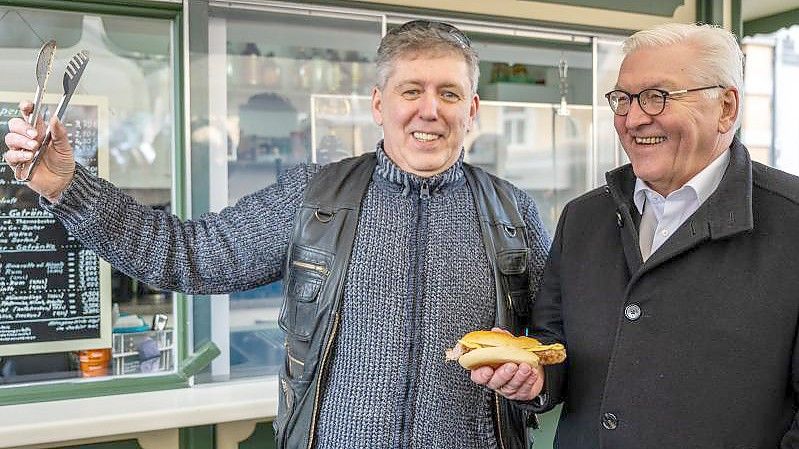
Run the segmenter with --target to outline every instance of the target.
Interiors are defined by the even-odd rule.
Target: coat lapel
[[[629,164],[606,173],[607,189],[616,205],[616,220],[628,270],[630,276],[639,271],[643,262],[638,243],[638,228],[641,217],[632,200],[635,181],[635,176]]]
[[[635,229],[627,230],[621,227],[621,239],[628,265],[631,271],[631,284],[647,272],[707,240],[718,240],[753,229],[752,200],[752,164],[747,150],[736,137],[730,147],[730,162],[718,187],[691,217],[690,216],[643,264],[638,244],[637,223],[631,219],[639,213],[633,204],[632,195],[635,179],[630,163],[607,174],[609,188],[620,212],[626,207],[631,223],[636,223]]]

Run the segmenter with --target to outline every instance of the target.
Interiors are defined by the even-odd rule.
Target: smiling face
[[[471,91],[468,66],[463,57],[453,53],[439,54],[420,54],[401,57],[394,62],[392,72],[382,89],[374,88],[372,96],[372,111],[375,122],[383,127],[384,149],[393,162],[405,171],[424,177],[433,176],[446,170],[458,160],[466,133],[471,126],[479,107],[479,97]]]
[[[708,165],[729,147],[734,132],[732,127],[736,116],[738,95],[734,88],[719,90],[718,98],[707,98],[701,91],[668,97],[663,113],[656,116],[649,116],[642,111],[637,101],[633,100],[629,113],[625,116],[614,116],[614,124],[622,144],[632,164],[635,174],[660,194],[665,196],[678,189]],[[620,70],[616,88],[635,94],[647,88],[656,88],[668,91],[701,87],[690,70],[697,62],[697,50],[688,43],[654,48],[645,47],[632,52],[625,57]]]

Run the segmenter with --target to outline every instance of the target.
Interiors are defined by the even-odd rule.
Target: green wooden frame
[[[0,0],[0,6],[24,7],[29,8],[44,9],[95,14],[115,14],[119,15],[169,19],[179,17],[182,11],[182,4],[151,0],[124,0],[113,2],[98,0],[78,0],[74,1],[64,0]]]
[[[721,26],[723,23],[723,0],[697,0],[697,6],[696,18],[698,22],[717,25]]]
[[[668,0],[652,1],[630,0],[548,0],[547,3],[553,3],[557,4],[592,8],[654,15],[665,17],[672,17],[676,9],[685,4],[684,0]],[[539,0],[523,0],[526,1],[541,1]]]
[[[205,425],[186,428],[181,428],[179,431],[179,447],[187,449],[214,449],[216,446],[216,429],[215,425]]]
[[[772,33],[783,28],[799,24],[799,8],[747,21],[743,23],[743,35],[750,36],[757,34],[761,34]]]
[[[743,30],[742,7],[742,0],[731,0],[731,32],[738,38],[739,42],[743,36]]]
[[[137,440],[135,439],[129,439],[125,440],[121,440],[112,442],[96,443],[77,445],[62,447],[59,449],[142,449]]]
[[[536,26],[548,28],[555,30],[562,29],[572,32],[625,36],[638,30],[579,24],[563,21],[554,21],[506,16],[499,17],[494,15],[456,10],[449,10],[435,7],[434,2],[428,7],[413,7],[393,4],[360,2],[354,5],[352,0],[302,0],[302,4],[311,5],[350,8],[356,8],[363,11],[374,11],[391,15],[393,13],[417,16],[439,16],[444,15],[449,18],[490,22],[501,19],[502,24],[524,26]]]
[[[189,386],[189,378],[206,366],[220,351],[211,343],[200,348],[190,357],[188,320],[189,308],[187,295],[175,294],[175,305],[178,341],[176,353],[177,369],[175,373],[159,376],[130,378],[116,377],[88,382],[76,380],[45,382],[33,385],[3,386],[0,405],[38,402],[180,388]],[[135,17],[168,19],[173,21],[173,34],[175,38],[173,55],[175,104],[174,113],[175,170],[173,174],[173,209],[180,218],[188,217],[185,193],[189,182],[186,175],[186,152],[184,142],[185,131],[184,126],[185,108],[183,75],[187,69],[184,65],[183,18],[184,13],[182,3],[147,0],[125,0],[112,3],[100,0],[71,1],[67,0],[0,0],[0,6],[53,10],[91,14],[106,14]]]
[[[696,19],[698,22],[722,26],[724,15],[724,0],[697,0],[697,6]],[[743,36],[743,32],[744,24],[742,20],[741,7],[741,0],[731,0],[730,5],[731,11],[731,22],[730,31],[740,40]]]

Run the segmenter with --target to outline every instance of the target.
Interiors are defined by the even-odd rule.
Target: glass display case
[[[382,134],[372,122],[370,100],[375,74],[373,61],[383,25],[381,16],[376,14],[303,9],[294,5],[289,8],[251,5],[239,8],[213,3],[209,10],[209,107],[212,115],[209,119],[222,136],[211,140],[210,210],[218,210],[251,192],[274,183],[280,173],[299,163],[326,163],[372,150]],[[283,336],[276,324],[281,300],[282,283],[278,282],[249,291],[211,297],[209,333],[223,350],[223,355],[211,366],[211,380],[276,373],[283,359]]]
[[[62,80],[67,62],[78,51],[85,50],[89,55],[89,62],[64,117],[78,161],[118,186],[143,203],[168,210],[172,209],[175,198],[173,171],[176,153],[176,119],[175,20],[169,14],[127,15],[124,7],[118,8],[119,14],[99,14],[0,6],[0,55],[6,63],[0,86],[4,102],[0,131],[4,135],[11,117],[18,116],[17,100],[32,100],[36,86],[35,70],[37,53],[44,40],[55,39],[57,44],[52,72],[46,86],[48,94],[43,102],[51,114],[63,91]],[[86,290],[79,295],[97,294],[98,307],[114,311],[103,316],[101,325],[111,330],[109,337],[96,347],[65,351],[58,351],[60,341],[55,341],[50,349],[10,352],[0,343],[0,383],[12,387],[21,383],[62,380],[65,392],[74,385],[78,392],[83,377],[112,380],[143,373],[174,374],[177,355],[176,319],[173,294],[153,289],[115,270],[101,277],[99,284],[92,280],[81,283]],[[154,315],[166,316],[168,324],[160,332],[169,335],[169,343],[158,337],[154,356],[160,361],[155,368],[145,371],[147,342],[141,347],[123,349],[118,341],[132,338],[123,332],[149,330]],[[48,264],[45,280],[51,284],[45,302],[38,303],[36,319],[46,320],[49,312],[55,316],[81,306],[72,299],[76,296],[53,288],[60,272],[57,265]],[[4,279],[0,303],[2,325],[23,316],[28,318],[36,300],[31,299],[27,306],[13,298],[17,293],[31,297],[36,289],[32,280],[10,294]],[[0,166],[0,197],[15,201],[25,196],[25,211],[39,210],[35,195],[13,178],[3,161]],[[89,267],[99,264],[101,272],[109,270],[91,251],[84,249],[77,252],[80,258],[67,259],[66,266],[85,263]],[[0,250],[0,267],[5,274],[8,270],[12,248],[4,246]],[[0,225],[0,235],[9,232],[10,221],[4,220]],[[21,259],[38,260],[35,253],[23,253]],[[79,245],[75,240],[68,237],[69,245]],[[0,154],[5,150],[5,144],[0,142]],[[52,227],[61,227],[54,219]]]
[[[370,95],[374,77],[374,53],[379,42],[381,22],[374,16],[355,16],[315,14],[311,17],[286,10],[245,11],[230,8],[214,7],[209,11],[211,26],[209,58],[223,64],[225,73],[213,72],[210,82],[216,88],[210,93],[214,111],[225,112],[214,119],[225,123],[228,182],[228,202],[233,203],[244,194],[273,183],[280,172],[299,163],[312,161],[327,162],[338,155],[352,154],[354,146],[364,141],[359,133],[352,132],[371,123],[371,113],[346,99],[351,96]],[[317,123],[327,127],[323,132],[314,128]]]
[[[566,29],[553,25],[530,25],[531,13],[507,20],[507,11],[465,14],[441,8],[438,13],[379,2],[294,2],[275,0],[135,0],[131,2],[47,0],[7,1],[0,8],[0,55],[6,61],[0,91],[7,99],[34,95],[34,58],[41,43],[50,38],[58,39],[57,72],[48,83],[50,110],[61,91],[60,76],[69,57],[81,48],[89,51],[92,60],[77,93],[75,106],[96,107],[98,120],[83,120],[80,125],[95,125],[96,148],[106,166],[105,177],[139,201],[186,218],[221,209],[257,189],[273,184],[281,173],[301,162],[324,164],[373,150],[382,133],[372,120],[370,95],[375,83],[374,57],[382,34],[405,21],[422,18],[448,21],[466,32],[481,57],[480,112],[465,142],[465,160],[514,183],[534,197],[546,227],[552,232],[565,202],[604,183],[604,172],[627,161],[613,129],[613,117],[602,95],[613,87],[620,60],[621,25],[613,22],[620,35]],[[225,295],[185,297],[144,284],[110,269],[109,292],[101,297],[112,309],[114,331],[105,348],[10,355],[0,347],[0,404],[44,401],[191,386],[193,375],[217,354],[213,349],[198,358],[187,357],[191,347],[208,349],[208,338],[222,349],[206,376],[193,379],[201,382],[256,376],[269,383],[284,361],[284,337],[277,324],[282,288],[280,281],[252,290]],[[2,195],[13,182],[8,168],[0,161],[0,199],[36,204],[35,195],[20,198]],[[11,304],[3,288],[12,277],[0,249],[0,320]],[[17,113],[10,102],[0,113],[0,134],[7,129],[7,119]],[[536,16],[536,20],[581,23],[569,14]],[[266,400],[276,399],[277,383],[261,390]],[[640,25],[642,15],[623,19],[630,29]],[[259,404],[256,418],[272,412]],[[776,152],[778,166],[791,155]],[[96,258],[84,251],[81,256],[93,263]],[[761,150],[767,150],[766,138],[760,135]],[[230,404],[228,395],[221,395],[225,408]],[[211,419],[229,419],[225,413]],[[210,389],[197,389],[203,397]]]
[[[409,14],[361,9],[355,1],[352,8],[267,0],[183,1],[146,1],[147,8],[120,6],[91,13],[0,7],[0,52],[9,63],[0,90],[32,94],[32,57],[44,38],[54,32],[65,58],[80,47],[92,53],[92,64],[78,94],[106,99],[108,128],[102,134],[109,179],[143,203],[188,217],[222,209],[255,190],[272,184],[282,172],[299,163],[327,163],[373,150],[382,133],[372,120],[370,95],[375,83],[374,55],[381,37],[390,28],[421,16],[409,10]],[[603,172],[625,161],[612,127],[613,118],[602,96],[613,85],[620,55],[618,37],[534,26],[442,17],[467,32],[481,57],[480,112],[465,142],[465,160],[513,182],[535,198],[545,225],[551,232],[566,201],[605,182]],[[197,296],[185,301],[112,270],[110,286],[117,328],[107,346],[90,350],[27,355],[13,359],[0,353],[0,385],[0,389],[14,390],[12,383],[45,387],[48,400],[186,386],[195,372],[216,356],[209,339],[222,350],[208,371],[192,379],[200,383],[264,375],[269,383],[284,361],[284,337],[276,323],[281,304],[282,282],[228,295]],[[6,394],[4,401],[37,401],[42,395]],[[78,394],[60,387],[74,383],[85,387]],[[166,328],[152,329],[156,317],[166,317]],[[51,78],[50,92],[58,92],[58,79]],[[193,346],[201,356],[186,358]],[[264,397],[274,399],[277,390],[268,390]],[[71,8],[93,8],[90,1]],[[115,8],[128,14],[107,13]]]
[[[191,140],[199,157],[208,157],[207,186],[200,181],[205,174],[192,173],[192,198],[208,196],[208,210],[218,210],[256,189],[272,184],[280,173],[299,163],[327,163],[372,150],[382,133],[372,120],[370,95],[375,82],[374,53],[385,30],[414,17],[352,9],[272,2],[210,1],[207,9],[208,45],[194,59],[206,62],[207,88],[193,104],[208,103],[207,117],[192,110],[192,122],[209,124],[192,128]],[[619,57],[618,43],[613,38],[505,25],[452,20],[469,34],[482,60],[478,92],[483,100],[476,125],[465,141],[466,160],[515,183],[536,198],[546,226],[552,231],[565,201],[603,182],[602,172],[624,160],[610,125],[612,118],[601,97]],[[14,33],[2,33],[0,44],[7,60],[16,61],[0,90],[32,93],[31,60],[40,41],[30,29],[56,29],[62,63],[74,48],[87,48],[93,59],[79,94],[105,97],[108,105],[108,129],[103,133],[110,180],[146,204],[169,211],[174,210],[176,141],[174,20],[7,8],[0,9],[1,23]],[[282,344],[276,321],[282,286],[278,282],[250,291],[211,297],[208,315],[198,314],[194,336],[200,344],[208,334],[224,351],[213,367],[214,379],[273,373],[281,358]],[[167,315],[174,325],[174,295],[133,280],[118,271],[111,271],[112,299],[122,315],[137,317],[142,328],[156,315]],[[66,364],[77,370],[77,357],[66,357]]]
[[[375,82],[374,55],[384,30],[417,17],[379,14],[361,10],[307,5],[232,1],[209,4],[208,100],[213,137],[209,139],[209,209],[219,210],[251,192],[274,183],[281,172],[298,163],[327,163],[372,150],[382,134],[371,115],[371,91]],[[616,55],[618,47],[598,47],[596,36],[580,34],[452,20],[467,32],[481,57],[480,110],[474,129],[467,135],[465,160],[507,179],[531,194],[536,200],[546,227],[553,232],[561,209],[567,201],[602,183],[599,171],[618,159],[614,142],[597,137],[597,124],[604,102],[596,87],[606,84],[605,73],[596,71],[599,50]],[[283,337],[277,325],[283,284],[277,282],[246,292],[213,296],[198,323],[224,352],[211,368],[210,380],[275,373],[282,363]]]

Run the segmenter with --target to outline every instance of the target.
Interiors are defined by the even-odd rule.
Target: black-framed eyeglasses
[[[388,32],[396,34],[417,29],[434,29],[450,35],[462,48],[469,48],[471,45],[469,38],[460,30],[454,26],[445,22],[426,20],[413,20],[402,24],[396,28],[395,28]]]
[[[698,91],[717,88],[726,88],[721,85],[712,85],[703,87],[670,91],[652,88],[643,90],[636,94],[632,94],[623,90],[614,90],[605,94],[611,109],[616,115],[625,116],[629,113],[633,99],[636,98],[643,112],[651,116],[655,116],[660,114],[664,111],[667,99],[672,96]]]

